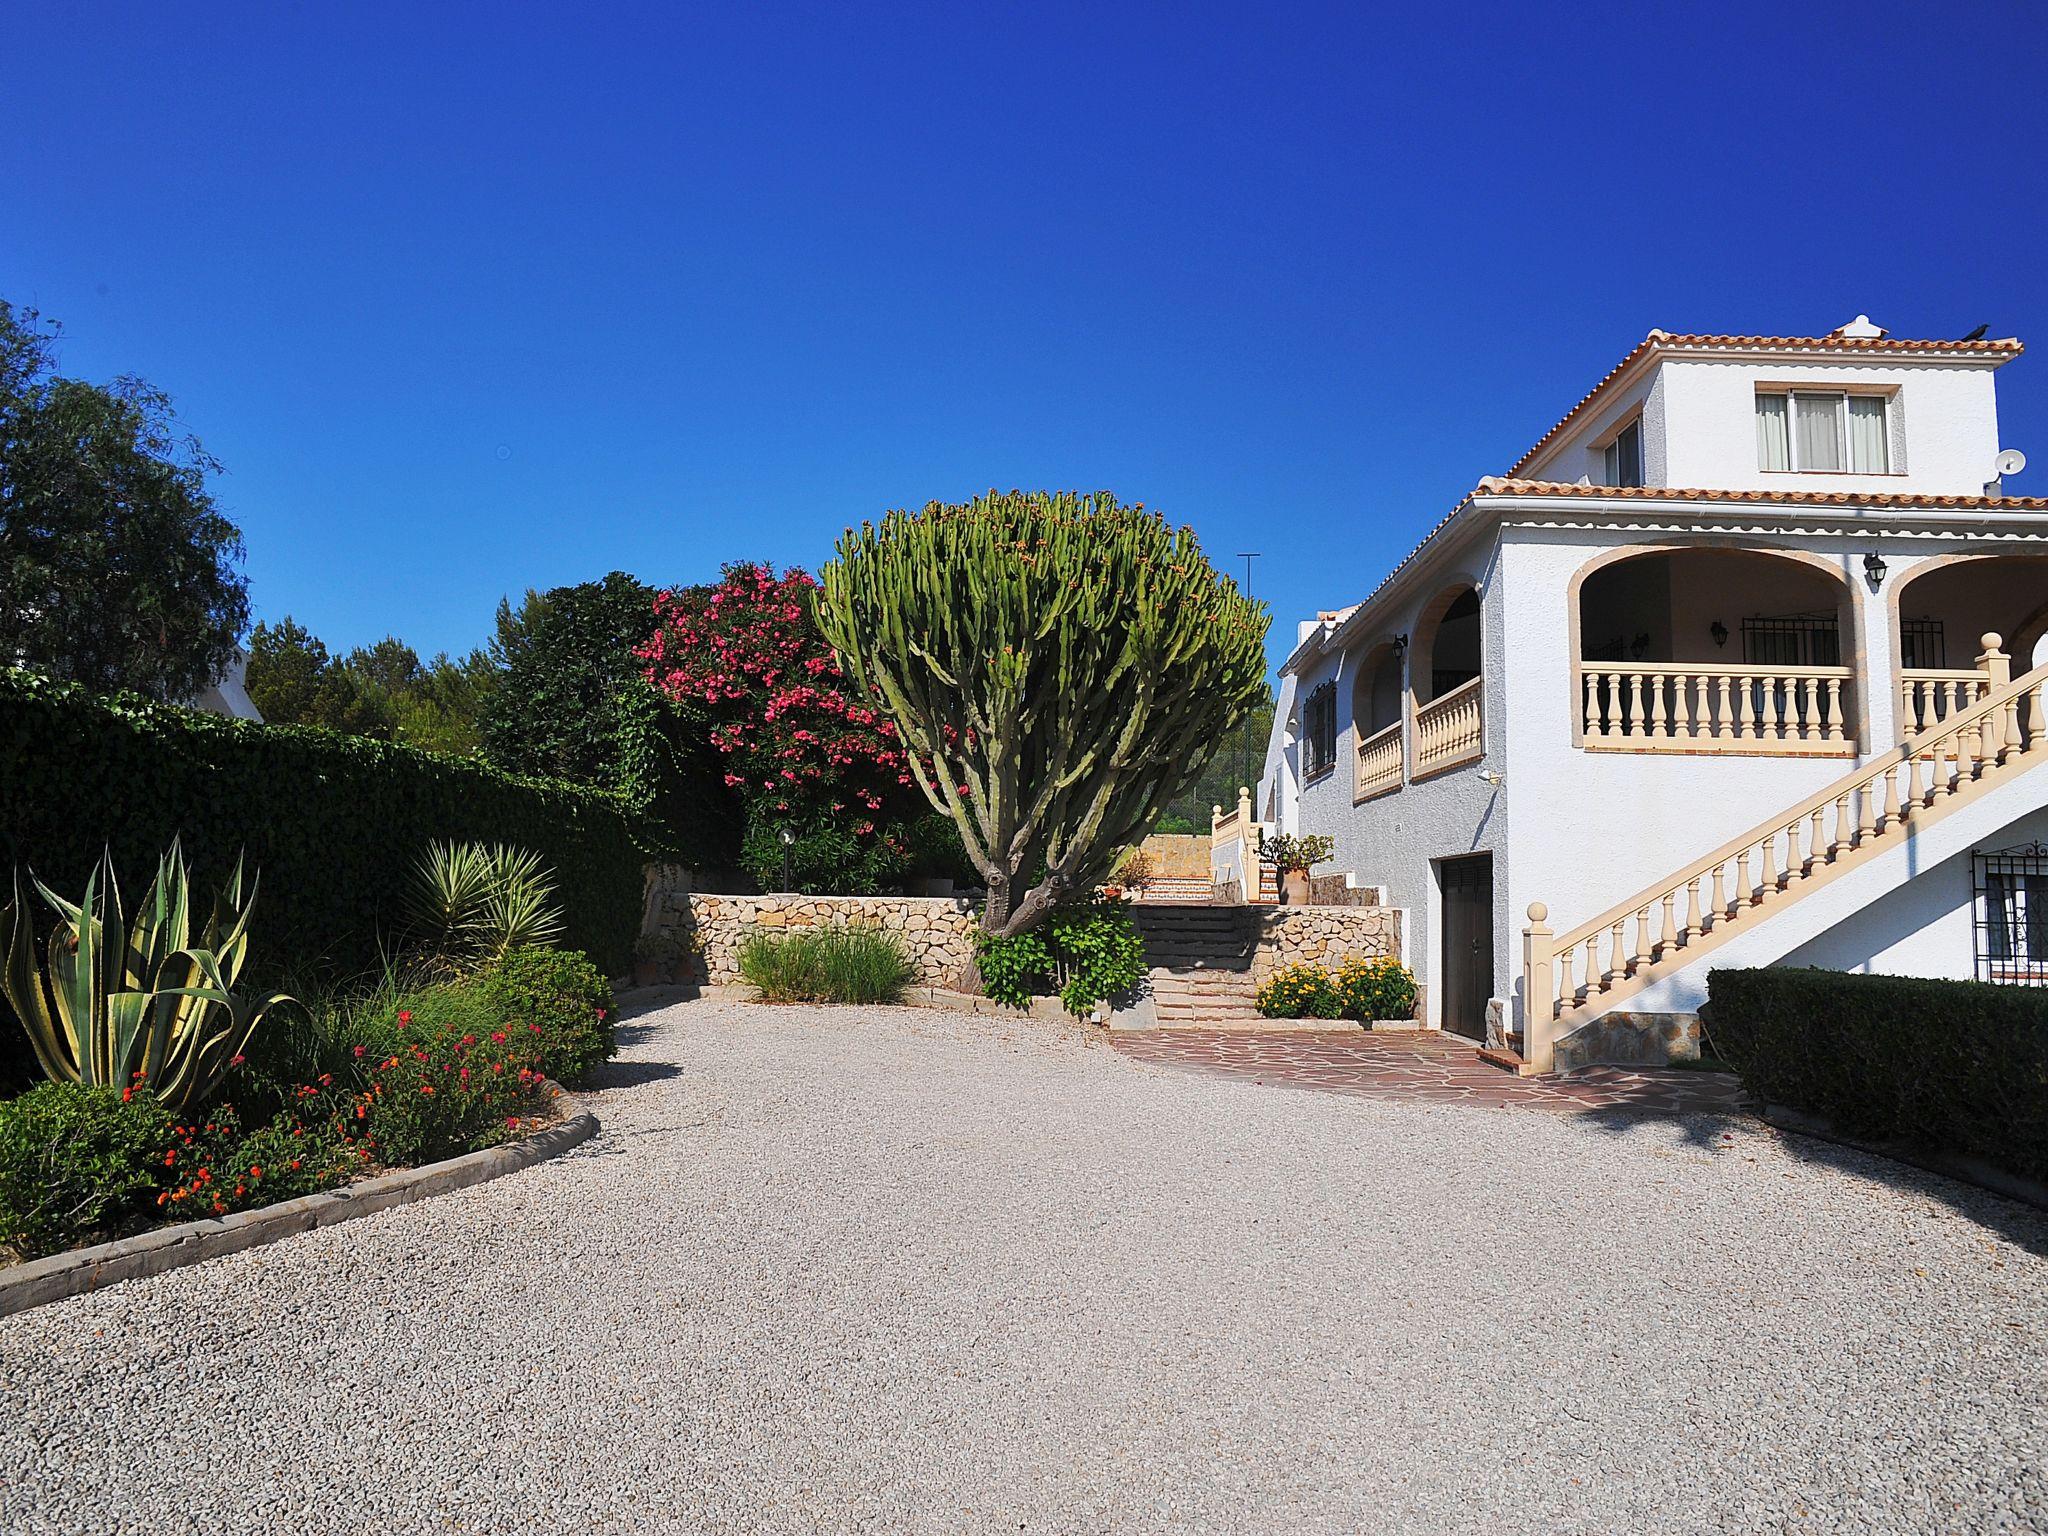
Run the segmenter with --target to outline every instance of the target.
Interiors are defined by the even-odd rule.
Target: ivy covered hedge
[[[1711,971],[1703,1017],[1712,1047],[1737,1070],[1749,1092],[1766,1101],[1823,1115],[1850,1134],[1870,1139],[1903,1139],[1975,1156],[2036,1180],[2048,1177],[2048,989],[1784,968]]]
[[[262,879],[253,933],[255,963],[359,972],[375,967],[392,934],[412,865],[431,838],[503,841],[535,849],[553,869],[567,922],[564,944],[587,952],[608,976],[626,972],[639,922],[645,852],[637,818],[620,795],[501,773],[477,762],[309,728],[270,727],[118,697],[108,700],[19,671],[0,671],[0,859],[26,863],[50,886],[76,900],[103,846],[111,848],[117,870],[138,889],[174,835],[179,836],[200,885],[216,883],[243,850]]]

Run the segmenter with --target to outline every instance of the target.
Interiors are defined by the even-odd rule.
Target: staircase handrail
[[[1814,813],[1870,787],[1905,763],[1913,767],[1949,740],[1977,728],[1994,715],[2003,718],[2009,704],[2013,705],[2048,681],[2048,663],[1996,687],[1969,709],[1954,715],[1842,775],[1802,801],[1759,822],[1674,876],[1660,879],[1579,926],[1551,939],[1552,954],[1584,945],[1586,941],[1692,885],[1766,838],[1811,818]],[[2000,761],[2007,749],[2019,743],[2003,739],[1998,750],[1985,756]],[[2031,723],[2033,736],[2040,736],[2044,723],[2037,715]],[[1901,814],[1912,814],[1902,799]]]

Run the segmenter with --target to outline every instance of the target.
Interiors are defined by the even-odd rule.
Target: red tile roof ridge
[[[1727,502],[1943,510],[2016,511],[2025,512],[2048,511],[2048,497],[1998,497],[1891,492],[1691,488],[1654,486],[1614,487],[1488,476],[1479,481],[1472,495],[1542,496],[1602,499]]]
[[[1640,358],[1653,349],[1814,351],[1832,352],[1989,354],[2012,357],[2025,350],[2018,338],[1955,340],[1830,335],[1819,337],[1749,336],[1672,333],[1653,328],[1531,447],[1508,469],[1510,477],[1532,462],[1597,397]]]

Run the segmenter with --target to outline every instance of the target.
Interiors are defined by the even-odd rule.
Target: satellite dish
[[[1999,452],[1995,461],[1996,472],[2000,478],[2017,474],[2025,469],[2027,461],[2026,456],[2018,449],[2006,449]]]

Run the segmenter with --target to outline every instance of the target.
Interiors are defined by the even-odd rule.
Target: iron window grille
[[[1334,682],[1325,682],[1310,693],[1304,712],[1305,728],[1303,743],[1303,781],[1316,779],[1334,769],[1336,754],[1336,688]]]
[[[1745,663],[1754,666],[1840,666],[1840,640],[1837,616],[1830,614],[1795,614],[1780,616],[1759,616],[1741,620]]]
[[[1979,980],[2008,985],[2048,986],[2048,844],[2038,842],[2006,849],[1974,853],[1974,885],[1975,974]]]
[[[1907,669],[1943,669],[1947,666],[1943,620],[1922,618],[1901,620],[1901,666]]]

